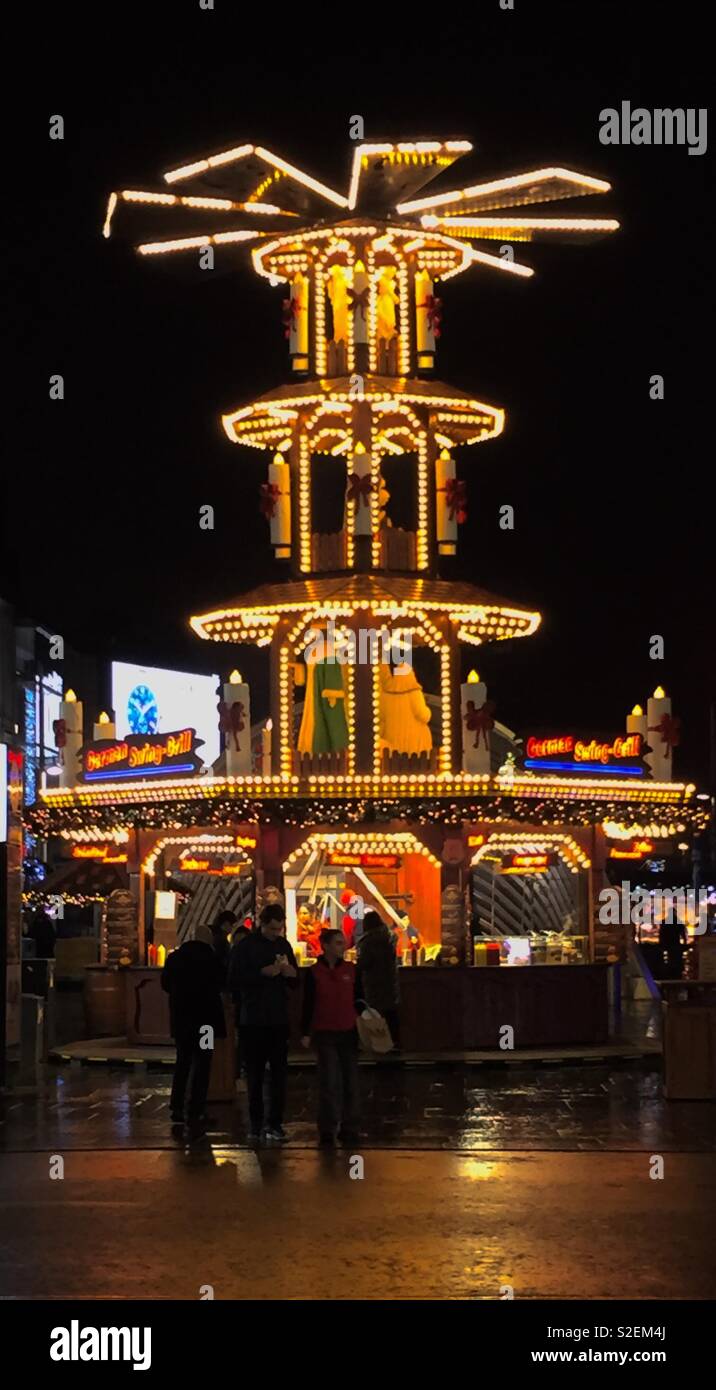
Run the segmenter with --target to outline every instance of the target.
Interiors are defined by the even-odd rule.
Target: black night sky
[[[17,41],[32,53],[14,135],[23,161],[6,254],[14,383],[6,409],[12,432],[6,461],[0,595],[89,653],[209,671],[238,665],[262,687],[266,655],[203,644],[187,629],[187,617],[285,572],[273,560],[257,500],[266,457],[227,442],[219,414],[290,377],[281,321],[281,292],[252,275],[245,252],[237,270],[176,274],[100,235],[109,190],[155,184],[162,169],[246,140],[264,143],[316,176],[344,189],[351,156],[349,116],[362,114],[367,138],[463,137],[476,149],[440,179],[446,188],[553,163],[611,180],[613,193],[575,205],[586,215],[619,217],[623,230],[589,246],[526,246],[516,255],[537,269],[531,282],[476,269],[445,284],[443,334],[435,375],[509,411],[503,438],[459,455],[458,470],[468,481],[470,514],[451,573],[544,611],[543,628],[531,639],[464,654],[488,682],[500,719],[514,728],[619,730],[630,707],[664,684],[685,724],[677,771],[706,780],[710,704],[716,697],[713,652],[713,443],[708,430],[711,230],[705,216],[711,156],[691,157],[685,147],[601,146],[598,112],[623,100],[645,107],[707,106],[707,52],[692,6],[676,31],[673,5],[517,3],[505,13],[496,0],[451,9],[346,7],[344,33],[339,8],[304,7],[256,8],[218,0],[212,13],[193,0],[146,6],[82,7],[82,17]],[[55,371],[65,376],[66,400],[50,403],[47,378]],[[66,119],[65,142],[47,139],[48,118],[59,111]],[[215,505],[216,530],[199,530],[198,507]],[[515,506],[515,531],[499,530],[498,507]],[[649,660],[649,637],[665,636],[666,661]],[[648,398],[652,373],[665,376],[666,400]],[[420,15],[412,34],[403,16]]]

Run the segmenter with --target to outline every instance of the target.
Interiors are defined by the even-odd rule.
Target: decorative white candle
[[[60,762],[61,766],[60,787],[72,787],[78,783],[81,769],[80,751],[83,741],[83,704],[78,701],[74,691],[69,688],[60,704],[60,722],[63,727],[63,743],[60,747]]]
[[[455,461],[450,455],[447,449],[443,449],[436,461],[436,534],[439,554],[456,554],[457,526],[456,507],[449,504],[450,490],[455,485],[456,469]]]
[[[647,755],[647,762],[651,768],[654,781],[670,781],[672,776],[672,750],[670,742],[664,737],[669,727],[663,720],[670,721],[672,706],[671,698],[667,697],[662,687],[658,686],[647,702],[647,740],[653,751]]]
[[[227,683],[223,684],[220,726],[225,738],[226,775],[231,776],[249,775],[251,771],[251,739],[250,692],[248,684],[244,682],[238,670],[233,670]]]
[[[424,368],[432,367],[435,352],[434,313],[434,289],[432,280],[426,270],[416,272],[415,281],[416,334],[416,345],[418,356],[418,366]]]
[[[272,732],[273,724],[269,717],[262,731],[262,777],[271,777]]]
[[[633,708],[626,720],[626,732],[629,734],[635,733],[641,736],[643,745],[651,741],[647,734],[647,726],[648,720],[641,706],[637,704]]]
[[[476,671],[472,670],[469,674],[466,682],[461,684],[462,762],[463,771],[474,774],[490,773],[490,737],[488,712],[485,708],[487,697],[486,684],[481,681]]]
[[[98,720],[93,727],[93,741],[114,741],[116,738],[116,725],[105,711],[100,713]]]
[[[309,289],[307,277],[300,272],[295,275],[291,288],[291,315],[289,323],[289,347],[295,370],[307,369],[307,360],[302,365],[300,359],[306,358],[308,351],[308,299]]]
[[[270,528],[271,542],[275,549],[276,558],[290,558],[291,550],[290,467],[281,453],[276,453],[268,471],[269,488],[273,503],[273,508],[270,520]]]
[[[347,499],[353,506],[353,535],[358,536],[371,535],[373,531],[371,501],[371,456],[366,450],[364,445],[359,441],[348,461],[348,478]]]
[[[369,279],[363,262],[359,259],[355,264],[353,274],[352,294],[351,298],[353,313],[353,338],[355,345],[368,343]]]

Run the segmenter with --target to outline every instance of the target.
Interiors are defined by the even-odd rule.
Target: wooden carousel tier
[[[315,451],[325,451],[351,432],[351,405],[364,401],[370,406],[378,427],[385,428],[405,420],[409,411],[427,432],[434,428],[456,445],[467,445],[498,436],[504,428],[505,414],[503,409],[478,400],[457,388],[438,381],[365,373],[363,390],[357,393],[355,378],[348,375],[295,382],[272,389],[252,402],[222,416],[222,424],[230,441],[264,449],[275,448],[292,437],[299,426],[304,430],[314,424],[322,435]]]
[[[192,628],[205,640],[267,643],[274,635],[281,620],[300,616],[337,618],[363,612],[374,622],[416,622],[447,618],[458,638],[469,642],[497,640],[531,635],[539,626],[540,614],[467,583],[372,572],[345,574],[263,585],[216,610],[190,618]]]

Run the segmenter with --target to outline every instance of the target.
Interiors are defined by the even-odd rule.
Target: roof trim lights
[[[512,176],[498,179],[464,188],[405,202],[397,205],[397,212],[407,213],[458,202],[473,198],[529,186],[555,179],[573,183],[584,193],[597,193],[610,191],[611,187],[609,182],[560,167],[547,167]]]

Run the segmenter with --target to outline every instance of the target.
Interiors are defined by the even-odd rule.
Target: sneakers
[[[267,1141],[272,1142],[277,1142],[282,1143],[287,1141],[288,1136],[283,1126],[267,1126],[264,1131],[264,1136]]]

